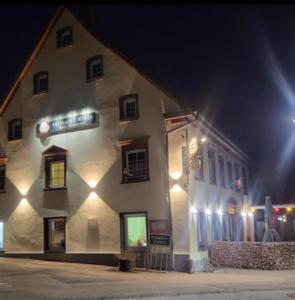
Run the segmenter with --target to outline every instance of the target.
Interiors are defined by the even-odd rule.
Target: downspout
[[[168,191],[167,194],[167,201],[168,219],[169,233],[171,240],[171,252],[172,258],[171,265],[173,270],[175,270],[175,263],[173,251],[174,247],[173,242],[173,231],[172,220],[171,201],[170,190],[169,169],[169,135],[172,133],[185,128],[197,122],[197,118],[198,114],[196,111],[194,114],[195,120],[189,123],[179,127],[173,129],[169,131],[166,130],[164,134],[165,147],[166,155],[166,174]]]

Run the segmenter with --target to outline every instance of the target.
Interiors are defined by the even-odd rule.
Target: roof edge
[[[24,77],[27,73],[30,67],[37,57],[37,56],[42,48],[53,28],[60,16],[65,9],[65,5],[60,5],[57,10],[56,12],[50,21],[46,29],[42,35],[41,38],[37,44],[29,57],[26,62],[17,76],[15,81],[9,91],[0,107],[0,117],[2,116],[5,110],[10,102],[21,82]]]

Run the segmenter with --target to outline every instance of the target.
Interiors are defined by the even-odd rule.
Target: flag
[[[236,189],[236,190],[240,191],[243,186],[242,179],[243,179],[241,176],[240,178],[234,181],[231,185],[232,187],[233,185]]]

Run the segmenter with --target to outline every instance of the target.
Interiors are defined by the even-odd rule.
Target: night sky
[[[270,194],[274,203],[287,202],[295,202],[295,187],[293,180],[295,173],[295,125],[292,121],[295,115],[295,6],[240,6],[195,5],[175,6],[145,5],[105,6],[71,6],[76,12],[90,20],[88,14],[95,11],[97,33],[132,60],[157,82],[171,91],[180,102],[203,113],[220,131],[246,152],[255,163],[256,180],[252,183],[255,202],[261,202],[264,196]],[[0,5],[0,18],[1,52],[0,59],[0,96],[2,100],[42,34],[57,7],[56,5]]]

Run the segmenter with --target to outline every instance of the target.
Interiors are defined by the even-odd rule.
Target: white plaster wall
[[[149,219],[159,219],[168,218],[165,204],[167,192],[165,169],[164,125],[162,113],[180,109],[175,103],[145,79],[132,67],[92,37],[66,9],[45,44],[38,57],[25,77],[1,119],[0,126],[0,138],[1,144],[8,158],[7,169],[6,193],[0,195],[0,218],[5,221],[6,230],[4,248],[6,252],[18,251],[22,252],[43,250],[43,217],[67,215],[67,252],[120,252],[119,212],[147,211]],[[149,156],[150,182],[121,184],[121,150],[117,140],[149,136]],[[79,110],[85,107],[99,114],[99,126],[95,128],[52,136],[43,141],[36,137],[36,125],[42,118],[65,112]],[[44,192],[44,166],[41,153],[52,145],[68,149],[67,191],[58,191]],[[119,97],[130,93],[139,93],[139,119],[134,121],[119,123]],[[104,77],[96,81],[86,83],[85,63],[88,58],[102,53],[104,61]],[[49,71],[49,93],[33,96],[33,74],[40,71]],[[23,118],[23,141],[7,142],[7,122],[14,118]],[[61,49],[56,49],[56,31],[64,26],[73,26],[74,45]],[[28,205],[32,208],[20,214],[21,198],[27,198]],[[88,217],[97,218],[97,231],[88,228]],[[88,187],[90,182],[97,183],[95,188]],[[94,199],[88,199],[91,192],[95,193]],[[27,196],[22,196],[21,192],[26,192]]]
[[[225,161],[225,167],[227,160],[238,162],[239,165],[248,168],[243,159],[239,159],[236,155],[230,155],[222,145],[216,143],[208,134],[206,143],[202,145],[203,149],[204,181],[199,180],[195,178],[195,171],[191,171],[188,176],[183,174],[178,182],[182,188],[178,193],[174,192],[172,188],[170,191],[173,221],[173,230],[174,248],[175,252],[185,254],[189,253],[192,259],[199,259],[208,256],[208,251],[198,251],[197,227],[198,221],[198,211],[205,211],[207,207],[213,213],[217,213],[218,209],[221,209],[223,213],[226,211],[228,200],[233,197],[237,200],[241,211],[245,210],[249,212],[251,200],[250,196],[240,194],[228,188],[227,170],[225,169],[226,183],[226,188],[221,188],[220,184],[218,164],[218,153],[223,154]],[[200,140],[202,136],[199,125],[195,125],[190,126],[185,129],[174,131],[169,137],[169,175],[176,171],[182,172],[182,164],[181,149],[182,145],[189,144],[192,138],[196,137]],[[209,184],[208,157],[208,150],[209,146],[214,148],[216,152],[216,168],[217,184],[216,186]],[[247,230],[249,237],[253,235],[250,218],[247,222],[245,218],[244,227],[244,239],[247,240]],[[207,217],[207,232],[208,244],[212,239],[212,215]],[[228,144],[227,148],[233,151]]]

